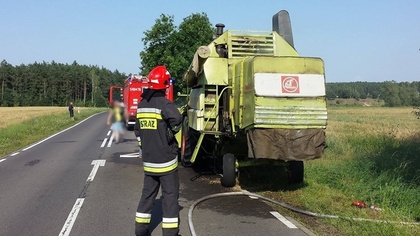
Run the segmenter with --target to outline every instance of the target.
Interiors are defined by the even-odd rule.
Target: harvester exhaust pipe
[[[216,24],[216,37],[218,37],[222,35],[224,31],[225,25],[221,23],[217,23],[219,24]]]
[[[285,10],[281,10],[281,11],[274,15],[273,18],[273,31],[275,31],[281,36],[285,39],[286,42],[294,48],[293,36],[292,31],[290,18],[289,13]]]

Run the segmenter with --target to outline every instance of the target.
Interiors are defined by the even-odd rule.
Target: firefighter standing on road
[[[158,66],[153,69],[148,76],[149,84],[149,88],[143,92],[142,99],[138,106],[136,125],[135,124],[134,131],[139,140],[142,151],[143,164],[145,173],[143,190],[136,214],[136,236],[150,235],[149,227],[153,205],[155,199],[161,185],[163,198],[163,212],[162,227],[164,236],[173,236],[178,235],[179,229],[179,206],[178,202],[179,188],[178,165],[178,145],[174,136],[179,130],[182,120],[182,116],[175,106],[165,97],[165,91],[169,86],[171,77],[165,66]]]

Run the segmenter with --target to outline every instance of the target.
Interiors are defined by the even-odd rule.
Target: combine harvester
[[[131,131],[134,127],[136,120],[137,109],[138,105],[141,100],[141,96],[144,90],[148,88],[148,83],[147,78],[135,75],[130,75],[124,82],[124,87],[118,86],[111,86],[109,94],[109,103],[111,107],[114,99],[121,100],[124,104],[125,109],[125,113],[128,117],[127,129]],[[169,87],[166,91],[166,98],[173,102],[173,83],[171,82]],[[118,98],[119,95],[122,98]]]
[[[321,157],[325,147],[325,130],[327,123],[324,64],[321,58],[301,57],[294,48],[291,26],[288,12],[283,10],[273,16],[273,32],[223,31],[224,24],[217,24],[216,39],[209,45],[198,48],[191,65],[182,80],[190,91],[183,124],[180,143],[181,151],[180,159],[184,165],[196,164],[206,159],[212,160],[216,171],[222,175],[221,182],[224,187],[235,186],[238,161],[254,159],[269,159],[283,162],[288,167],[289,183],[303,183],[304,169],[303,161]]]

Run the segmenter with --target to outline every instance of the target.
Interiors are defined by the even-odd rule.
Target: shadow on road
[[[250,191],[254,192],[265,191],[291,191],[305,187],[307,183],[297,184],[288,184],[288,174],[287,170],[285,166],[279,166],[266,164],[264,165],[260,165],[241,167],[239,170],[239,181],[241,188]]]

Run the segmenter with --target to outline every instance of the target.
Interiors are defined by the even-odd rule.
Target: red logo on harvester
[[[282,88],[282,93],[300,93],[299,78],[298,76],[281,76]]]

